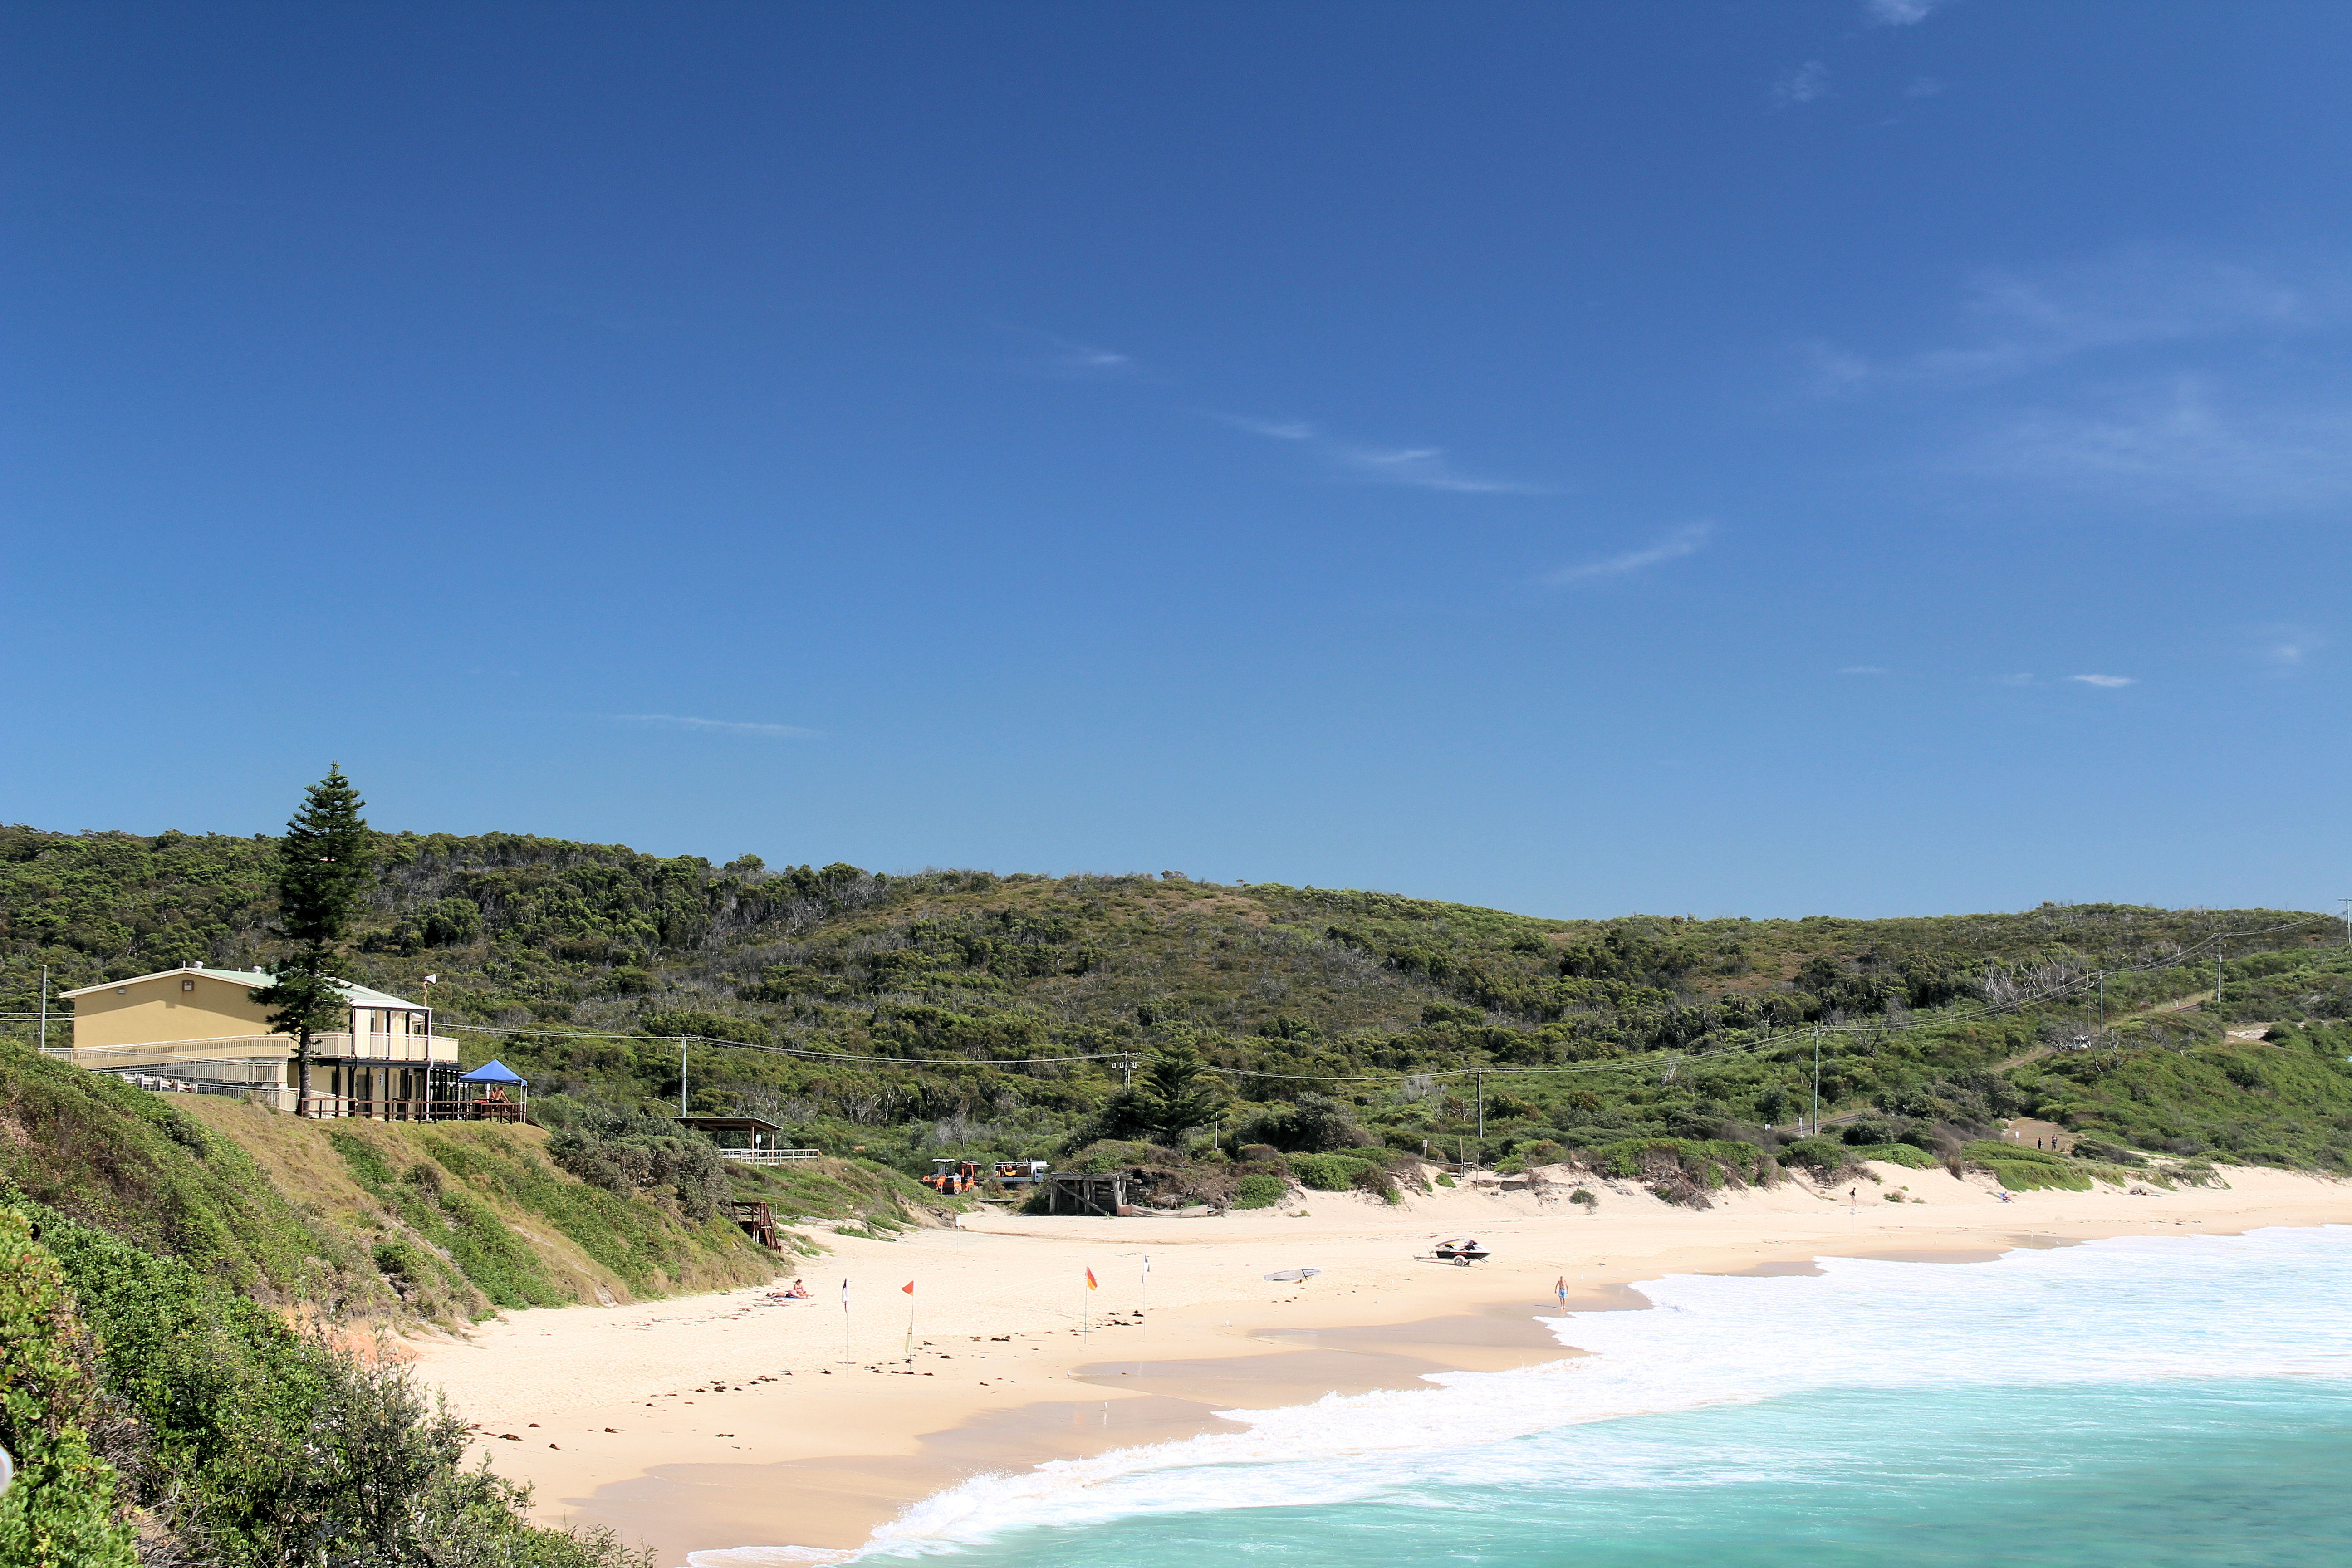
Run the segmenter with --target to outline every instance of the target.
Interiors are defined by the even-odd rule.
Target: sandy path
[[[482,1432],[482,1447],[501,1473],[535,1484],[541,1517],[608,1521],[655,1544],[667,1568],[689,1551],[736,1545],[853,1546],[910,1502],[967,1476],[1213,1429],[1217,1410],[1297,1404],[1328,1391],[1408,1385],[1429,1370],[1516,1365],[1563,1353],[1532,1320],[1564,1276],[1577,1307],[1643,1304],[1625,1283],[1670,1272],[1785,1271],[1822,1254],[1963,1259],[2088,1237],[2352,1222],[2352,1185],[2267,1170],[2231,1173],[2232,1187],[2141,1195],[2042,1192],[2002,1202],[1989,1182],[1881,1165],[1856,1204],[1794,1184],[1726,1195],[1706,1212],[1672,1208],[1631,1186],[1602,1186],[1599,1212],[1588,1215],[1552,1194],[1446,1189],[1392,1208],[1353,1194],[1316,1194],[1302,1206],[1202,1219],[1034,1218],[990,1214],[888,1243],[828,1237],[834,1255],[805,1268],[814,1300],[769,1307],[761,1289],[630,1305],[517,1311],[460,1341],[420,1342],[419,1367]],[[1470,1269],[1423,1261],[1431,1239],[1466,1232],[1490,1244],[1495,1258]],[[1325,1271],[1303,1285],[1266,1282],[1264,1274],[1304,1266]],[[909,1279],[916,1283],[914,1354],[906,1352]],[[1900,1187],[1926,1202],[1885,1202]]]

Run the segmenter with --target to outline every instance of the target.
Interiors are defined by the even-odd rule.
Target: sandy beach
[[[1571,1310],[1645,1306],[1631,1283],[1669,1273],[1802,1273],[1816,1256],[1854,1256],[1960,1263],[2096,1237],[2352,1223],[2352,1184],[2267,1170],[2230,1171],[2228,1188],[2000,1194],[1990,1179],[1880,1165],[1849,1194],[1800,1184],[1723,1194],[1704,1212],[1668,1206],[1631,1184],[1590,1183],[1601,1199],[1594,1213],[1566,1202],[1572,1182],[1515,1191],[1472,1184],[1389,1205],[1353,1194],[1318,1194],[1276,1209],[1196,1218],[1045,1218],[987,1212],[887,1242],[822,1233],[829,1255],[801,1266],[811,1300],[772,1304],[765,1288],[628,1305],[516,1311],[458,1339],[416,1341],[418,1371],[445,1392],[499,1473],[533,1484],[542,1520],[607,1523],[654,1546],[665,1568],[698,1551],[750,1545],[853,1549],[909,1505],[969,1476],[1234,1427],[1217,1411],[1304,1404],[1328,1393],[1412,1386],[1427,1373],[1555,1362],[1566,1352],[1535,1318],[1557,1310],[1556,1282],[1565,1279]],[[1466,1268],[1432,1260],[1433,1241],[1467,1233],[1491,1247],[1492,1258]],[[1270,1272],[1320,1268],[1307,1281],[1268,1281]]]

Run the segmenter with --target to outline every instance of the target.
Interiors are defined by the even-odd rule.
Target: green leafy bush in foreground
[[[93,1363],[95,1347],[74,1316],[70,1295],[55,1258],[34,1241],[31,1225],[22,1215],[0,1210],[0,1441],[19,1467],[16,1484],[0,1502],[0,1563],[34,1568],[128,1568],[135,1563],[131,1530],[116,1517],[117,1471],[91,1449],[89,1427],[101,1418]]]
[[[38,1568],[113,1568],[140,1560],[192,1568],[614,1568],[649,1562],[608,1533],[541,1530],[527,1523],[528,1489],[463,1465],[464,1425],[430,1404],[400,1366],[373,1364],[293,1328],[255,1301],[177,1259],[157,1257],[14,1194],[0,1205],[0,1436],[28,1463],[0,1508],[0,1562]]]

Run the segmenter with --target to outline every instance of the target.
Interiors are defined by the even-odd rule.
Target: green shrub
[[[1507,1160],[1497,1164],[1497,1170],[1523,1171],[1545,1165],[1559,1163],[1565,1158],[1566,1152],[1559,1142],[1547,1139],[1540,1139],[1516,1149]]]
[[[2026,1191],[2041,1189],[2089,1190],[2094,1184],[2088,1173],[2059,1165],[2038,1162],[2000,1160],[1983,1162],[2004,1188],[2014,1191]]]
[[[1966,1145],[1962,1152],[1968,1159],[1988,1163],[1998,1162],[2038,1164],[2064,1169],[2071,1164],[2066,1156],[2053,1152],[2026,1148],[2000,1140],[1976,1140]]]
[[[1295,1153],[1287,1157],[1288,1167],[1302,1186],[1318,1191],[1345,1192],[1354,1187],[1358,1163],[1333,1154]]]
[[[1670,1138],[1635,1138],[1609,1142],[1589,1152],[1585,1163],[1601,1173],[1616,1179],[1662,1182],[1675,1188],[1710,1189],[1771,1179],[1774,1166],[1761,1150],[1748,1143],[1729,1141]]]
[[[1294,1104],[1273,1106],[1243,1127],[1240,1135],[1250,1142],[1273,1145],[1286,1152],[1324,1152],[1362,1144],[1370,1141],[1354,1119],[1349,1108],[1330,1098],[1315,1092],[1301,1093]]]
[[[729,1196],[725,1162],[709,1139],[684,1132],[664,1118],[590,1110],[549,1140],[548,1154],[556,1165],[583,1181],[625,1196],[640,1192],[673,1196],[686,1215],[698,1224],[711,1217]]]
[[[445,1564],[451,1568],[621,1568],[647,1563],[608,1533],[539,1530],[527,1523],[528,1489],[463,1468],[465,1425],[432,1404],[396,1363],[368,1364],[324,1342],[299,1334],[273,1313],[207,1275],[12,1196],[0,1225],[0,1438],[33,1460],[0,1508],[0,1563],[53,1568],[129,1568],[129,1537],[106,1521],[106,1468],[44,1438],[41,1421],[65,1436],[81,1413],[111,1409],[112,1442],[130,1450],[138,1505],[160,1534],[155,1561],[236,1564]],[[68,1353],[63,1381],[54,1353],[43,1361],[43,1344]],[[28,1218],[41,1225],[42,1246],[29,1245]]]
[[[0,1563],[21,1568],[131,1568],[136,1563],[130,1527],[116,1519],[117,1471],[90,1450],[89,1426],[100,1413],[95,1352],[56,1258],[33,1239],[32,1227],[21,1215],[0,1210],[0,1440],[19,1467],[15,1484],[0,1503]]]
[[[1172,1157],[1170,1151],[1156,1144],[1136,1141],[1104,1139],[1089,1143],[1070,1155],[1056,1168],[1071,1173],[1104,1174],[1134,1167],[1166,1164]]]
[[[431,1275],[419,1250],[404,1239],[394,1238],[379,1242],[373,1250],[373,1259],[379,1272],[393,1278],[414,1282],[432,1279]]]
[[[1286,1189],[1284,1183],[1277,1177],[1265,1172],[1252,1172],[1241,1177],[1236,1184],[1233,1207],[1239,1209],[1260,1209],[1273,1206],[1281,1201]]]
[[[1823,1136],[1810,1136],[1791,1142],[1781,1151],[1782,1159],[1806,1166],[1825,1179],[1833,1177],[1849,1164],[1855,1152],[1842,1142]]]
[[[1894,1163],[1906,1168],[1922,1170],[1935,1168],[1938,1163],[1932,1155],[1910,1144],[1893,1143],[1849,1148],[1853,1159]]]

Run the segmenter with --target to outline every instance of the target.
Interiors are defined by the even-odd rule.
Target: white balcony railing
[[[241,1058],[292,1058],[296,1043],[291,1036],[271,1034],[150,1042],[91,1047],[45,1047],[45,1055],[74,1065],[108,1070],[119,1065],[145,1065],[167,1061]],[[457,1043],[453,1037],[339,1032],[312,1037],[313,1058],[416,1063],[457,1061]]]

